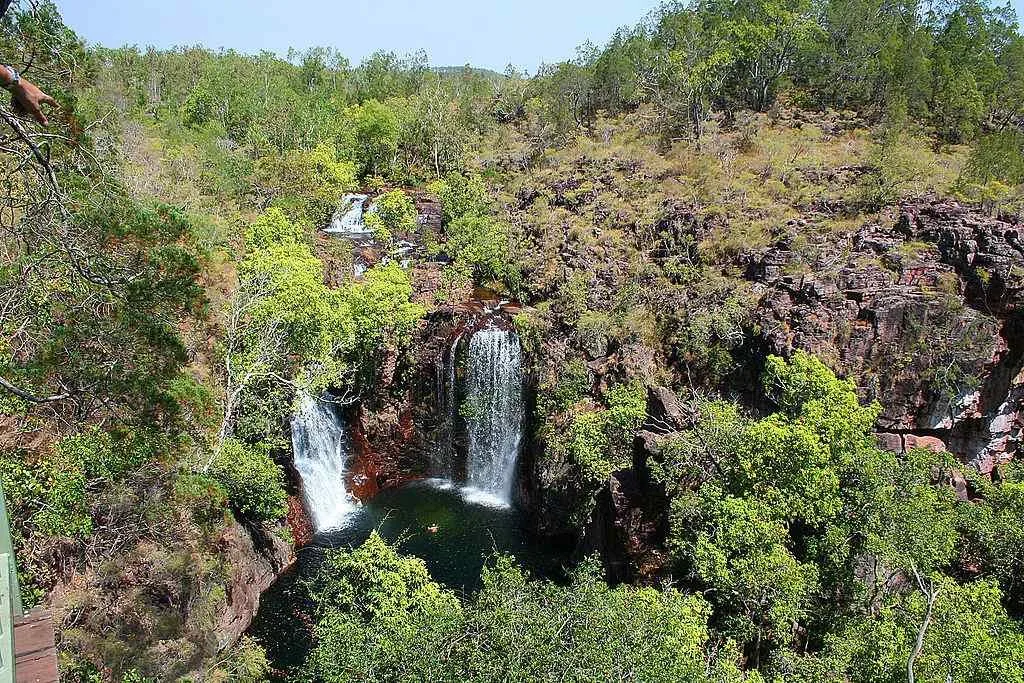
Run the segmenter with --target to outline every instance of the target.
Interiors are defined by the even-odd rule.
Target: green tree
[[[348,110],[346,116],[350,126],[355,154],[360,176],[364,178],[379,175],[386,176],[391,170],[398,151],[400,128],[398,116],[392,107],[375,99],[371,99]]]
[[[227,439],[221,445],[211,464],[210,474],[224,486],[232,507],[244,517],[257,521],[272,521],[283,517],[287,511],[283,471],[269,456],[269,449],[264,446],[250,446],[234,439]]]
[[[402,190],[398,189],[381,195],[374,200],[373,207],[365,216],[366,226],[374,232],[374,236],[377,241],[387,244],[391,242],[395,234],[409,235],[415,232],[418,224],[418,215],[414,202]]]
[[[575,573],[569,586],[529,579],[510,557],[498,556],[484,569],[482,590],[464,605],[450,592],[433,583],[420,559],[403,557],[374,533],[362,546],[351,551],[331,551],[312,589],[317,610],[316,645],[306,662],[303,674],[316,680],[463,680],[470,681],[562,679],[577,682],[600,680],[677,681],[743,681],[735,662],[736,654],[731,645],[713,645],[707,626],[707,605],[700,597],[648,588],[608,587],[590,562]]]
[[[440,656],[457,637],[463,622],[462,607],[455,596],[432,581],[421,559],[401,556],[374,532],[367,541],[353,551],[329,551],[315,584],[312,595],[316,606],[317,623],[313,633],[317,644],[305,662],[305,674],[315,680],[336,681],[449,680],[457,670],[448,659]]]
[[[332,143],[322,143],[310,150],[292,150],[284,154],[261,157],[255,164],[254,182],[263,204],[281,209],[292,220],[309,227],[319,227],[325,224],[339,204],[343,194],[356,188],[355,169],[351,162],[340,160]]]

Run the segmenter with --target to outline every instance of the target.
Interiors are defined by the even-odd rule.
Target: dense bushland
[[[852,385],[809,356],[767,360],[764,391],[774,408],[756,415],[723,393],[739,371],[757,291],[739,275],[743,255],[789,233],[800,260],[787,269],[809,272],[825,245],[886,214],[899,198],[931,192],[977,201],[992,213],[1019,209],[1023,174],[1024,43],[1010,10],[971,0],[939,6],[857,0],[666,4],[601,47],[582,46],[575,61],[544,66],[537,75],[431,68],[425,56],[378,53],[355,66],[331,48],[252,56],[197,47],[161,51],[83,45],[49,3],[16,3],[0,26],[0,52],[62,103],[46,134],[3,106],[0,308],[0,477],[12,516],[23,588],[32,602],[60,594],[62,667],[70,680],[206,679],[262,680],[268,669],[258,645],[245,639],[227,655],[214,635],[231,568],[221,541],[241,521],[251,534],[286,537],[285,420],[300,390],[348,404],[372,394],[384,361],[401,357],[424,315],[470,282],[505,289],[528,305],[515,321],[529,358],[540,466],[564,472],[570,504],[551,525],[580,529],[609,473],[631,465],[633,437],[646,419],[646,387],[670,385],[693,407],[693,428],[675,435],[655,473],[671,500],[670,571],[653,587],[609,587],[588,562],[564,586],[530,580],[506,558],[494,558],[479,594],[462,600],[431,581],[423,566],[375,538],[355,551],[336,553],[315,591],[317,644],[303,673],[316,680],[627,678],[639,680],[904,680],[909,665],[920,680],[1021,680],[1024,655],[1020,625],[1022,482],[1015,467],[990,480],[967,472],[972,498],[957,500],[946,483],[960,465],[927,451],[898,456],[877,449],[870,433],[879,407],[859,403]],[[414,271],[381,264],[359,279],[330,271],[333,254],[316,236],[345,193],[359,188],[381,193],[370,224],[386,252],[396,235],[417,231],[412,189],[437,196],[443,211],[442,233],[418,235],[445,264],[434,300],[414,304]],[[951,339],[941,331],[905,353],[951,395],[972,384],[964,359],[988,353],[970,338]],[[957,292],[922,291],[949,310]]]
[[[1007,572],[1002,534],[1016,535],[1015,522],[1024,512],[1016,473],[997,485],[978,482],[986,496],[975,501],[958,500],[948,482],[953,463],[947,455],[919,449],[904,457],[879,449],[870,431],[879,406],[859,404],[852,383],[840,380],[813,357],[800,353],[789,362],[770,356],[764,383],[778,410],[761,419],[747,418],[736,404],[719,401],[698,404],[695,428],[674,436],[655,474],[673,495],[669,546],[676,567],[661,589],[606,586],[586,563],[565,586],[527,579],[508,557],[496,557],[485,571],[483,588],[465,603],[432,582],[419,559],[402,557],[376,535],[354,551],[332,551],[312,589],[317,606],[316,644],[304,672],[313,680],[399,680],[408,677],[436,680],[538,680],[566,676],[571,680],[762,680],[833,681],[900,681],[912,666],[919,680],[1023,680],[1024,632],[1002,603],[1020,604],[1019,561]]]

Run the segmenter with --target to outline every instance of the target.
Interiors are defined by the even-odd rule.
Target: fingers
[[[49,125],[48,119],[41,107],[44,103],[53,106],[58,106],[55,99],[40,90],[28,81],[22,80],[22,88],[15,90],[12,94],[12,104],[15,111],[20,114],[26,114],[30,116],[41,125],[45,127]]]
[[[47,118],[41,108],[41,104],[48,104],[52,106],[57,106],[57,102],[52,97],[41,91],[39,91],[39,95],[36,100],[32,109],[33,116],[42,126],[47,127],[49,123]]]

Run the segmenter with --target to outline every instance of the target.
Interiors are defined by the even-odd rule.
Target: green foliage
[[[509,557],[498,556],[484,571],[482,591],[465,604],[431,580],[421,560],[401,556],[374,533],[359,549],[331,552],[314,584],[313,596],[317,606],[316,647],[307,659],[304,674],[316,680],[442,680],[491,681],[497,676],[511,680],[562,680],[725,681],[742,680],[731,648],[711,649],[707,627],[707,604],[699,597],[647,588],[609,588],[591,563],[576,572],[570,585],[562,586],[546,581],[530,581]]]
[[[346,112],[346,119],[351,127],[355,157],[361,178],[377,175],[387,175],[390,171],[398,151],[399,133],[399,120],[395,111],[387,104],[371,99],[358,106],[353,107]]]
[[[267,249],[273,246],[292,244],[304,244],[306,240],[306,233],[297,223],[291,222],[281,209],[273,207],[262,214],[246,229],[246,244],[252,249]]]
[[[742,642],[753,642],[759,650],[768,639],[785,644],[791,626],[804,618],[818,579],[814,564],[800,562],[793,556],[785,523],[768,502],[752,497],[734,498],[712,485],[704,485],[698,494],[683,495],[673,502],[673,524],[687,527],[687,532],[675,545],[675,550],[699,584],[713,588],[720,622],[725,631]]]
[[[586,480],[590,483],[600,483],[617,469],[629,466],[633,437],[646,416],[646,389],[642,383],[634,382],[613,387],[606,396],[607,407],[594,410],[585,408],[578,404],[564,434],[550,433],[549,444],[557,452],[563,452],[581,468]]]
[[[543,393],[538,399],[538,410],[545,415],[567,411],[584,399],[591,389],[593,382],[590,372],[583,360],[576,358],[566,362],[552,387],[542,387]]]
[[[12,515],[24,521],[26,532],[39,532],[45,536],[86,538],[94,532],[91,510],[98,484],[118,482],[144,463],[158,455],[163,442],[159,435],[148,432],[117,431],[113,433],[90,427],[79,433],[63,438],[33,463],[24,459],[24,454],[14,451],[4,453],[0,465],[0,480]]]
[[[323,264],[311,252],[305,244],[278,244],[250,253],[240,267],[239,278],[252,284],[261,294],[252,309],[252,320],[259,329],[282,328],[288,345],[294,352],[307,356],[327,355],[332,350],[329,329],[330,320],[335,316],[334,297],[324,284]]]
[[[735,364],[731,352],[745,339],[744,328],[748,324],[750,305],[747,292],[723,286],[722,277],[716,277],[706,269],[695,275],[698,291],[677,314],[680,319],[670,338],[675,356],[685,364],[692,378],[707,378],[712,381],[725,377]]]
[[[489,216],[473,215],[463,215],[446,226],[447,241],[444,249],[458,262],[464,262],[472,266],[478,278],[484,280],[490,279],[501,280],[511,276],[516,267],[509,262],[508,246],[509,234],[506,226],[497,219]]]
[[[1024,480],[1021,476],[1021,467],[1017,465],[1006,470],[998,483],[989,482],[979,477],[973,483],[980,488],[984,498],[975,504],[960,507],[961,523],[966,542],[963,552],[966,561],[979,563],[983,576],[998,580],[1007,603],[1016,615],[1024,614],[1024,527],[1019,523],[1024,517]]]
[[[341,305],[339,313],[345,348],[366,359],[372,359],[384,349],[391,347],[403,348],[412,340],[412,333],[426,312],[422,305],[411,301],[413,290],[409,273],[393,262],[386,265],[374,267],[368,271],[362,281],[354,283],[340,292]]]
[[[195,279],[200,266],[185,243],[189,234],[189,223],[181,213],[165,205],[147,206],[135,203],[109,177],[99,177],[93,182],[80,175],[66,180],[78,210],[66,220],[55,215],[56,208],[30,212],[15,230],[22,235],[15,239],[0,271],[0,284],[7,293],[11,318],[4,322],[9,333],[20,339],[18,355],[0,359],[0,371],[8,381],[33,396],[66,395],[86,418],[102,407],[136,423],[172,422],[178,416],[177,405],[167,391],[187,359],[178,324],[198,309],[204,297]],[[48,259],[33,267],[38,250],[50,251],[49,241],[75,245],[70,256]]]
[[[283,472],[269,455],[269,449],[262,445],[252,446],[233,439],[228,439],[222,445],[211,464],[211,474],[225,489],[232,507],[245,517],[259,522],[280,519],[287,511]]]
[[[929,580],[938,594],[925,632],[921,651],[914,661],[915,679],[925,681],[1024,681],[1024,640],[1018,623],[1008,618],[1000,604],[998,588],[992,583],[978,582],[960,586],[945,576]],[[897,596],[871,615],[862,615],[846,620],[840,630],[827,638],[824,650],[818,656],[795,658],[789,666],[796,681],[834,681],[849,680],[886,682],[907,680],[907,664],[927,611],[927,600],[921,592],[915,591],[909,594]]]
[[[906,117],[905,105],[900,101],[890,111],[871,153],[872,173],[865,176],[862,181],[862,200],[869,209],[875,210],[891,204],[900,198],[908,184],[922,173],[922,163],[915,155]]]
[[[377,241],[386,244],[390,243],[395,233],[408,235],[414,233],[417,227],[418,214],[414,202],[401,190],[394,190],[376,197],[373,206],[374,210],[367,213],[365,217],[365,225],[372,230]]]
[[[269,679],[271,671],[271,666],[264,649],[251,638],[244,635],[217,664],[216,668],[208,672],[207,679],[214,683],[260,683]]]
[[[669,439],[654,473],[672,496],[668,544],[689,583],[710,591],[717,625],[763,661],[766,653],[785,658],[793,640],[793,623],[819,628],[827,635],[833,616],[816,612],[820,603],[858,620],[879,601],[903,599],[898,579],[947,569],[956,554],[960,516],[951,490],[933,483],[946,477],[950,465],[941,454],[914,450],[902,459],[877,447],[872,433],[880,406],[859,404],[853,383],[839,379],[814,357],[798,351],[788,362],[775,356],[767,358],[763,387],[780,411],[758,420],[744,419],[734,407],[720,403],[700,404],[694,427]]]
[[[476,281],[497,280],[513,286],[518,282],[520,275],[517,266],[510,260],[510,234],[507,225],[492,215],[489,205],[485,188],[479,176],[466,176],[456,173],[450,173],[443,179],[439,179],[430,184],[428,189],[440,199],[445,223],[446,242],[444,249],[455,262],[472,268]]]
[[[442,179],[435,180],[428,185],[428,190],[437,197],[441,204],[443,219],[447,224],[465,215],[481,215],[489,212],[489,201],[486,187],[480,177],[476,175],[464,175],[457,173],[449,173]]]
[[[1024,182],[1024,135],[1014,130],[1007,130],[980,136],[972,147],[970,155],[957,182],[957,189],[969,199],[981,202],[993,212],[998,212],[1004,205],[1019,201],[1020,195],[1012,189]]]
[[[281,210],[300,225],[317,227],[324,225],[337,207],[343,194],[356,188],[355,169],[351,162],[339,159],[337,151],[333,144],[324,142],[309,150],[295,149],[282,154],[260,157],[255,164],[254,183],[267,202]]]
[[[455,596],[433,582],[421,560],[401,556],[374,532],[368,540],[354,551],[330,551],[316,582],[313,596],[316,604],[317,622],[314,632],[316,647],[305,662],[306,675],[316,680],[331,681],[354,680],[380,681],[410,679],[442,681],[446,664],[437,654],[443,651],[463,621],[462,608]]]
[[[287,378],[297,377],[309,392],[319,393],[330,387],[353,390],[358,379],[371,384],[378,359],[390,348],[402,348],[410,341],[412,331],[425,312],[422,306],[411,301],[413,291],[409,275],[395,263],[372,268],[363,279],[335,289],[324,284],[324,263],[313,254],[309,245],[299,239],[301,230],[272,208],[251,231],[256,246],[239,265],[239,287],[227,315],[227,333],[224,345],[226,394],[220,438],[236,433],[254,443],[275,443],[280,439],[278,426],[291,405],[282,387],[293,388]],[[403,195],[398,215],[409,208]]]

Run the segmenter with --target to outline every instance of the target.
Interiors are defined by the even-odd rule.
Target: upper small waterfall
[[[362,234],[370,232],[365,225],[363,218],[364,212],[364,206],[368,198],[366,194],[347,194],[342,197],[340,205],[332,217],[331,223],[325,232],[344,234]]]
[[[524,410],[523,399],[521,349],[518,337],[513,331],[491,325],[474,333],[468,342],[467,391],[465,417],[468,431],[467,486],[494,497],[503,504],[510,504],[520,446]]]
[[[346,488],[346,461],[352,450],[352,444],[346,433],[343,425],[332,404],[303,393],[299,397],[299,407],[291,422],[291,429],[295,467],[302,481],[302,488],[307,510],[317,532],[343,527],[350,513],[358,506]]]

